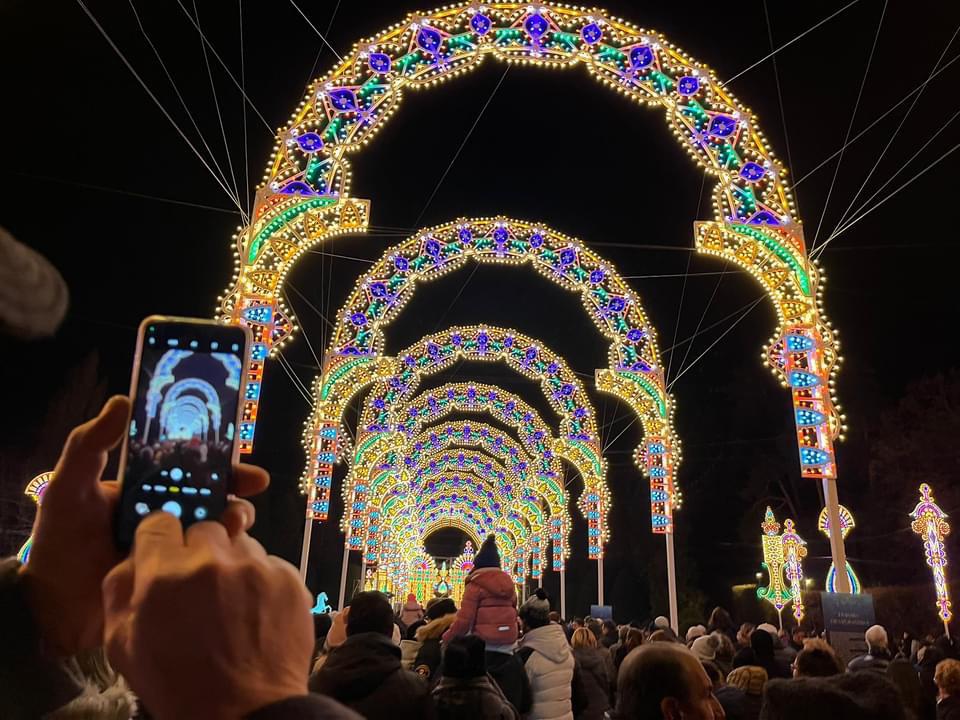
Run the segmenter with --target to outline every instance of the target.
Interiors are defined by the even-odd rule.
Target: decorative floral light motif
[[[43,495],[53,475],[53,471],[48,471],[35,476],[27,485],[24,490],[24,494],[32,499],[39,508],[42,504],[43,500]],[[18,552],[16,557],[20,563],[25,564],[28,562],[33,540],[32,534],[25,542]]]
[[[802,599],[802,582],[803,578],[802,559],[807,555],[806,542],[796,533],[793,520],[788,518],[784,522],[784,531],[782,537],[785,573],[793,603],[793,615],[798,624],[803,620],[805,610]]]
[[[841,504],[839,508],[841,535],[844,540],[851,530],[855,528],[855,521],[850,511]],[[846,562],[846,572],[851,588],[850,593],[857,594],[861,592],[861,584],[850,563]],[[831,562],[825,585],[827,592],[836,592],[836,579],[837,571],[835,565]],[[826,508],[821,511],[818,521],[818,529],[825,535],[829,536],[829,515]]]
[[[945,569],[947,565],[946,549],[943,540],[950,532],[951,528],[946,520],[947,516],[935,502],[931,487],[924,483],[919,486],[920,500],[909,516],[913,519],[912,530],[923,539],[927,564],[932,571],[937,598],[938,615],[943,622],[949,636],[948,624],[952,617],[951,603]]]
[[[772,603],[779,614],[792,598],[790,591],[786,589],[784,583],[785,555],[783,537],[780,533],[780,524],[776,519],[772,510],[768,505],[764,520],[761,526],[763,533],[762,537],[763,559],[762,567],[768,572],[768,586],[757,586],[757,597]]]

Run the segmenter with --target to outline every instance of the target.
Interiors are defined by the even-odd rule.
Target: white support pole
[[[669,604],[669,614],[671,627],[675,633],[679,634],[678,611],[675,559],[674,540],[674,536],[672,532],[665,533],[667,568],[667,577]]]
[[[342,612],[345,608],[345,600],[346,586],[348,570],[350,549],[349,546],[345,545],[344,549],[338,601],[338,610]]]
[[[598,585],[598,605],[603,606],[604,604],[604,583],[603,560],[602,555],[597,561]]]
[[[836,479],[823,478],[822,483],[825,503],[828,515],[829,527],[829,535],[832,559],[836,571],[835,576],[835,583],[836,591],[840,593],[851,593],[851,587],[849,577],[846,571],[847,563],[841,525]]]
[[[300,564],[299,568],[301,580],[305,585],[309,558],[313,524],[313,519],[308,516],[305,522],[301,554]]]
[[[537,580],[538,584],[538,589],[543,587],[543,573],[541,570],[541,573]]]
[[[560,571],[560,607],[561,617],[563,620],[567,620],[566,607],[565,584],[565,569],[561,567]]]

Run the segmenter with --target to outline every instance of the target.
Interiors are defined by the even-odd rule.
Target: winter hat
[[[468,678],[481,677],[486,674],[485,654],[486,644],[483,639],[475,635],[468,635],[453,639],[446,646],[443,656],[441,670],[443,676],[449,678]]]
[[[779,636],[778,630],[770,623],[763,623],[758,625],[756,629],[765,631],[769,634],[774,638],[778,638]]]
[[[522,620],[528,624],[537,627],[549,624],[550,603],[548,595],[542,588],[538,588],[534,594],[520,607],[518,614]]]
[[[474,557],[474,569],[493,567],[500,568],[501,566],[500,556],[494,535],[488,535],[482,544],[479,550]]]
[[[657,616],[654,621],[654,627],[657,629],[666,629],[670,628],[670,624],[668,619],[663,616]]]
[[[731,686],[742,690],[749,695],[762,695],[764,687],[768,678],[768,674],[762,667],[751,665],[737,668],[731,671],[727,677],[727,684]]]
[[[406,602],[409,604],[418,604],[418,602],[415,594],[413,593],[409,593]]]
[[[428,605],[426,612],[426,618],[429,620],[434,620],[447,615],[457,613],[457,608],[455,602],[450,598],[441,598]]]
[[[706,627],[699,624],[688,628],[685,638],[687,643],[693,642],[694,640],[707,634]]]
[[[717,638],[707,635],[698,637],[694,640],[690,648],[691,652],[702,662],[706,661],[709,662],[716,660],[716,652],[719,645]]]

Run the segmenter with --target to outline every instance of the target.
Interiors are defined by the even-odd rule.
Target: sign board
[[[845,664],[854,658],[867,653],[867,648],[863,633],[875,623],[875,617],[873,599],[870,594],[855,594],[820,592],[821,604],[825,628],[828,634],[828,640],[840,659]]]
[[[590,605],[590,616],[601,621],[606,620],[613,620],[613,610],[611,605]]]

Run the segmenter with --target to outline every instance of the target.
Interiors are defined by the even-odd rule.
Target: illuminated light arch
[[[516,432],[525,450],[539,465],[534,476],[527,479],[523,490],[542,499],[550,515],[550,536],[543,539],[537,558],[544,557],[547,538],[553,542],[553,569],[560,570],[569,554],[567,539],[570,525],[567,494],[562,481],[561,456],[553,451],[558,442],[537,411],[515,394],[498,387],[477,383],[450,383],[422,393],[396,410],[402,421],[399,433],[381,437],[365,450],[370,454],[368,464],[374,468],[394,468],[399,456],[417,442],[416,438],[433,431],[429,429],[417,434],[426,424],[440,421],[451,413],[484,413]],[[379,484],[391,477],[390,472],[372,472],[368,482],[371,495],[378,497]],[[378,505],[375,497],[369,504],[368,513],[375,512]],[[464,421],[461,425],[476,423]],[[413,407],[417,412],[408,412]]]
[[[210,420],[209,411],[202,400],[194,396],[182,395],[169,405],[164,405],[165,412],[161,412],[160,425],[162,438],[178,440],[188,440],[194,437],[206,439],[209,431]],[[184,435],[182,430],[188,430],[188,434]]]
[[[841,418],[828,388],[838,363],[836,337],[819,308],[820,279],[807,254],[803,232],[781,162],[772,154],[752,112],[732,95],[712,71],[654,32],[647,31],[598,9],[572,8],[549,2],[491,2],[478,5],[463,3],[413,15],[355,46],[331,71],[314,82],[275,141],[274,154],[258,189],[251,224],[234,236],[235,268],[232,284],[218,310],[223,321],[250,324],[257,342],[247,384],[255,389],[245,407],[239,433],[245,452],[251,448],[264,359],[270,349],[288,338],[294,326],[279,296],[284,279],[300,255],[325,238],[364,230],[369,216],[369,202],[351,197],[349,157],[366,145],[396,109],[405,90],[430,86],[478,66],[485,58],[548,67],[584,66],[591,75],[635,102],[661,108],[676,139],[699,166],[716,179],[713,189],[714,221],[696,223],[696,249],[719,255],[759,276],[782,318],[765,355],[777,374],[791,387],[802,475],[829,483],[837,479],[833,445],[842,429]],[[827,492],[829,511],[834,521],[831,542],[835,562],[844,562],[834,488]],[[309,442],[311,455],[337,447],[333,443]],[[318,422],[317,435],[330,428]]]
[[[395,373],[379,380],[369,394],[360,417],[358,438],[352,465],[343,486],[345,505],[351,509],[349,517],[345,514],[342,526],[347,535],[348,548],[360,549],[362,539],[354,533],[364,526],[363,515],[367,508],[366,493],[375,453],[369,452],[378,439],[400,431],[403,426],[396,410],[416,391],[422,376],[439,372],[460,360],[503,362],[511,369],[539,382],[545,397],[560,417],[560,434],[553,452],[573,464],[583,478],[584,490],[578,502],[588,521],[589,556],[593,559],[602,558],[603,544],[607,537],[606,514],[609,508],[609,493],[605,483],[606,470],[597,435],[596,414],[581,382],[561,358],[537,341],[513,330],[488,326],[454,327],[425,337],[398,355],[398,361],[391,363]]]
[[[159,420],[161,428],[165,427],[167,416],[172,409],[176,407],[184,393],[191,392],[200,393],[205,401],[205,406],[214,427],[217,440],[219,442],[219,432],[221,421],[221,407],[218,393],[211,384],[198,378],[188,378],[176,382],[169,388],[163,398],[163,403],[160,408],[160,416]],[[145,430],[144,438],[146,441],[147,437]],[[151,416],[148,414],[148,423]]]

